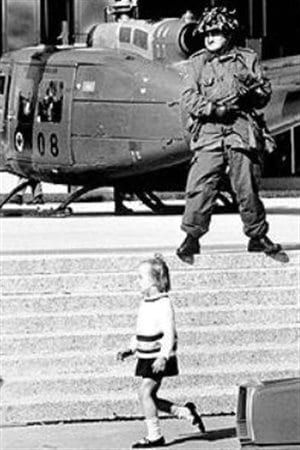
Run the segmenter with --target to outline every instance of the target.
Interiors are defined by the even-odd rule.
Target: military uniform
[[[181,97],[181,107],[185,125],[191,133],[190,147],[194,154],[186,188],[186,206],[182,222],[182,228],[188,235],[199,238],[208,231],[211,217],[221,177],[227,171],[237,200],[246,235],[252,238],[265,236],[268,230],[264,207],[258,195],[258,188],[260,173],[261,152],[259,148],[259,130],[255,117],[255,109],[264,107],[270,99],[271,89],[269,81],[263,78],[258,62],[256,53],[250,49],[234,47],[219,54],[211,53],[205,49],[193,55],[185,66],[184,85]],[[220,114],[216,114],[216,107],[224,110]]]
[[[32,199],[27,203],[30,204],[44,204],[42,185],[40,181],[34,180],[32,178],[30,185],[32,193]],[[23,204],[26,191],[27,187],[25,187],[13,198],[12,202],[15,203],[22,205]],[[19,185],[25,181],[26,181],[26,179],[20,176],[18,181],[18,185]]]

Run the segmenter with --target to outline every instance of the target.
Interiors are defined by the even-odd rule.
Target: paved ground
[[[180,215],[171,215],[155,216],[138,203],[131,205],[137,211],[136,215],[118,217],[111,214],[114,206],[110,203],[99,204],[79,203],[73,207],[76,215],[66,218],[20,218],[12,205],[6,208],[11,210],[12,216],[0,219],[0,247],[3,254],[12,255],[34,253],[120,252],[149,250],[174,251],[183,238],[183,234],[180,230]],[[0,429],[1,450],[121,450],[130,448],[130,444],[144,435],[144,425],[142,421],[119,421],[111,422],[47,425],[24,427],[8,427]],[[234,450],[240,448],[235,428],[235,416],[204,417],[208,433],[202,436],[192,430],[190,425],[183,421],[171,420],[163,420],[162,425],[170,450],[195,450]],[[300,249],[300,200],[296,198],[290,199],[264,199],[271,228],[270,235],[273,239],[284,244],[287,249]],[[241,222],[237,214],[218,214],[213,217],[211,232],[202,239],[203,252],[242,249],[246,249],[247,239],[243,234]],[[299,450],[300,446],[295,446],[290,449]],[[26,212],[29,207],[22,207]],[[290,447],[279,447],[284,450]]]
[[[143,420],[126,421],[101,422],[51,425],[40,425],[25,427],[9,427],[0,429],[0,438],[1,450],[126,450],[131,448],[131,444],[146,434]],[[170,450],[241,450],[240,440],[236,437],[235,416],[216,416],[212,417],[203,417],[207,431],[203,436],[192,429],[191,425],[185,422],[174,419],[166,419],[161,421],[162,429],[167,442],[166,448]],[[291,446],[252,446],[243,447],[243,450],[300,450],[300,444]]]
[[[78,251],[95,252],[127,251],[132,250],[140,251],[144,249],[174,251],[185,235],[180,230],[181,215],[166,215],[156,216],[137,202],[128,205],[133,206],[137,213],[129,216],[116,216],[112,214],[114,204],[107,202],[103,203],[76,203],[73,207],[75,215],[64,218],[27,217],[22,218],[15,215],[21,211],[25,212],[32,208],[26,206],[16,209],[12,204],[4,209],[13,216],[0,218],[1,241],[0,246],[3,253],[42,252],[58,253],[62,251],[73,253]],[[289,249],[294,248],[300,243],[300,198],[280,198],[278,199],[264,199],[270,225],[270,238],[287,245]],[[238,214],[216,214],[213,218],[210,231],[202,240],[203,252],[225,249],[229,247],[235,249],[246,249],[247,239],[243,234],[241,221]]]
[[[143,420],[131,421],[103,422],[96,423],[70,424],[6,428],[2,429],[2,450],[118,450],[129,449],[131,444],[143,436],[145,432]],[[208,431],[206,435],[201,436],[193,429],[191,425],[181,420],[162,420],[162,428],[167,441],[167,448],[171,450],[194,450],[234,450],[240,448],[239,441],[236,436],[235,419],[232,415],[224,417],[209,417],[204,419]]]

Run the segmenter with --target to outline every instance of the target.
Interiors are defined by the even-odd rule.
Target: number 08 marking
[[[52,133],[49,138],[49,144],[50,152],[52,156],[56,157],[59,155],[58,136],[54,133]],[[44,156],[46,152],[46,140],[44,134],[41,132],[39,132],[37,137],[37,141],[38,151],[41,156]]]
[[[50,135],[50,151],[53,156],[56,157],[59,155],[58,140],[58,139],[57,135],[53,133],[53,134]]]
[[[41,156],[44,156],[45,152],[45,138],[44,134],[40,132],[39,134],[38,132],[37,140],[38,150]]]

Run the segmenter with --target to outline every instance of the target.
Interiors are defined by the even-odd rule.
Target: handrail
[[[297,115],[292,117],[286,118],[288,119],[281,118],[276,121],[272,123],[272,122],[268,124],[271,132],[276,135],[281,133],[287,131],[292,128],[300,125],[300,114]]]

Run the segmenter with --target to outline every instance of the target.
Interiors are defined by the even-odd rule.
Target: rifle
[[[247,86],[247,84],[245,84],[241,87],[240,92],[233,94],[229,95],[226,97],[217,101],[216,104],[218,106],[234,106],[239,107],[238,102],[239,102],[244,98],[245,98],[258,88],[262,88],[264,85],[264,81],[262,80],[258,80],[260,81],[253,81],[251,85]],[[238,78],[239,82],[241,82],[241,78],[235,77]]]
[[[259,120],[260,116],[251,109],[253,108],[241,108],[241,100],[245,102],[248,96],[249,95],[258,88],[262,88],[264,85],[264,80],[253,80],[251,77],[251,85],[249,79],[243,81],[243,85],[239,93],[231,94],[215,102],[216,109],[215,110],[216,118],[224,120],[227,114],[236,114],[240,110],[250,113],[253,118],[261,128],[264,134],[270,135],[267,128],[266,123],[262,128],[262,119]],[[200,117],[195,120],[194,124],[191,129],[191,132],[193,136],[193,140],[197,142],[203,122],[203,118]],[[242,82],[241,78],[240,78],[236,76],[240,84]],[[244,91],[242,95],[241,93],[242,89]],[[219,115],[217,112],[219,108]]]

